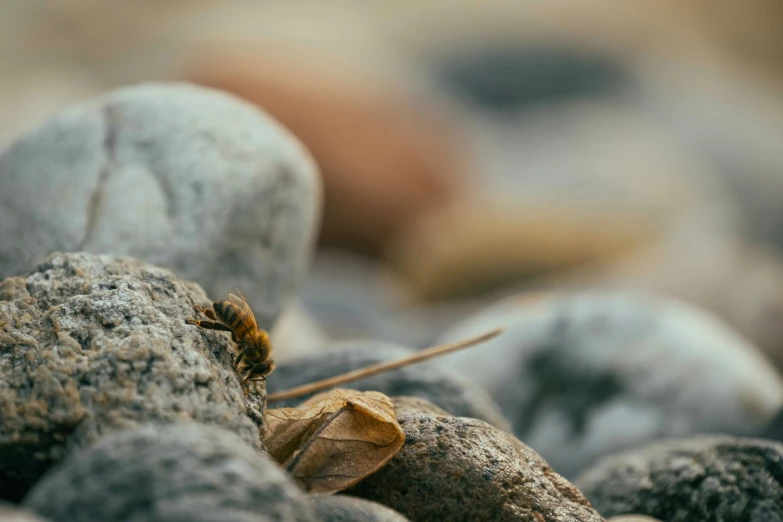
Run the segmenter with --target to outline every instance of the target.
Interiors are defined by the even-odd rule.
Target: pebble
[[[304,494],[272,460],[256,451],[234,434],[225,429],[193,423],[165,425],[147,424],[106,437],[91,447],[73,454],[44,477],[23,501],[25,506],[59,522],[128,522],[132,521],[165,522],[183,521],[204,522],[263,522],[273,520],[288,522],[315,522],[315,518]]]
[[[760,439],[724,436],[697,436],[683,439],[670,439],[603,459],[574,482],[605,517],[631,513],[639,513],[659,518],[668,522],[779,522],[783,520],[783,444]]]
[[[321,522],[408,522],[409,519],[389,508],[378,503],[358,498],[341,495],[314,495],[310,497],[310,502],[314,509],[317,519]]]
[[[450,329],[439,341],[446,342],[477,335],[495,327],[508,327],[502,335],[480,346],[443,357],[438,363],[469,374],[495,398],[519,438],[542,455],[560,473],[570,478],[603,456],[656,439],[708,432],[742,435],[757,432],[783,405],[783,379],[759,351],[709,314],[686,304],[650,294],[589,290],[584,292],[523,295],[503,300]]]
[[[0,277],[20,275],[53,251],[79,251],[135,257],[175,271],[181,277],[199,283],[211,299],[223,299],[238,286],[247,297],[262,328],[271,328],[284,303],[293,295],[309,261],[320,214],[321,190],[318,169],[304,147],[282,126],[259,109],[226,93],[182,83],[149,83],[120,88],[86,102],[67,107],[11,143],[0,155]]]
[[[324,245],[380,255],[390,240],[431,208],[449,199],[468,169],[468,157],[457,121],[450,117],[438,106],[436,97],[425,98],[401,89],[399,85],[319,51],[293,51],[287,45],[276,45],[263,51],[240,46],[234,48],[210,49],[196,60],[190,78],[195,82],[236,94],[262,107],[289,128],[311,151],[323,174],[324,190],[323,226],[320,240]]]
[[[403,395],[419,397],[427,400],[453,415],[481,419],[500,429],[510,430],[508,423],[499,412],[498,407],[490,396],[468,377],[452,370],[445,369],[437,359],[420,363],[348,383],[347,387],[362,391],[377,391],[388,396]],[[416,352],[401,346],[374,340],[355,340],[328,344],[311,354],[289,360],[279,365],[267,384],[269,394],[330,377],[384,361],[399,359]],[[305,400],[307,396],[280,402],[274,406],[287,407],[294,406]]]
[[[175,422],[193,420],[224,427],[259,449],[263,423],[256,415],[257,426],[248,417],[244,396],[231,365],[228,334],[203,331],[184,322],[195,315],[194,304],[207,301],[200,286],[178,279],[171,271],[130,258],[82,253],[54,254],[23,277],[13,277],[0,282],[0,498],[18,500],[49,467],[62,460],[72,448],[93,443],[110,432],[126,429],[143,422]]]
[[[374,500],[394,509],[414,521],[434,520],[463,521],[499,521],[520,520],[558,522],[602,522],[602,518],[578,490],[549,466],[538,454],[509,434],[499,430],[480,420],[457,417],[444,417],[411,411],[397,416],[406,436],[405,446],[387,465],[349,490],[346,494]]]
[[[783,262],[779,252],[744,238],[704,236],[698,230],[672,236],[650,248],[615,262],[609,263],[588,274],[580,274],[568,281],[558,281],[559,286],[599,287],[607,289],[655,292],[685,301],[714,314],[764,352],[779,370],[783,371]],[[730,289],[732,299],[726,299],[726,289]]]

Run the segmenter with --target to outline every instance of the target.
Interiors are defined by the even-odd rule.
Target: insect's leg
[[[233,369],[236,371],[246,352],[246,348],[240,352],[240,353],[235,360],[233,365]]]
[[[266,380],[265,374],[268,369],[268,365],[265,363],[256,363],[250,368],[246,371],[242,384],[248,381],[255,381]],[[258,374],[260,371],[261,375]]]
[[[186,322],[190,324],[193,324],[202,328],[215,330],[232,332],[233,333],[232,329],[220,323],[212,321],[201,320],[191,319],[187,319]]]
[[[202,313],[212,320],[215,321],[217,320],[216,314],[212,308],[203,308],[197,305],[195,307],[198,312]]]
[[[241,382],[242,386],[243,385],[247,382],[252,382],[263,381],[267,380],[265,375],[253,375],[253,371],[252,369],[247,372],[246,372],[245,376]]]

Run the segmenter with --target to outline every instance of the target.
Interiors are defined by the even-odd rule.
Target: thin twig
[[[435,357],[458,351],[487,341],[501,334],[505,328],[499,328],[481,335],[471,338],[442,345],[434,346],[398,360],[382,362],[339,375],[279,392],[269,395],[266,400],[270,403],[299,397],[385,372],[397,369]]]

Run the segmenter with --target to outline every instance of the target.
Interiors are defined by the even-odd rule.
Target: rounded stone
[[[506,327],[505,333],[477,348],[444,356],[440,363],[470,374],[491,393],[513,426],[514,433],[542,455],[557,471],[570,478],[602,456],[660,438],[708,432],[720,432],[739,435],[755,433],[783,404],[783,380],[761,352],[707,313],[680,302],[644,293],[595,291],[538,295],[509,298],[479,313],[448,331],[441,339],[442,343],[475,335],[497,327]]]
[[[346,494],[374,500],[394,509],[412,520],[473,520],[492,521],[521,520],[557,522],[602,522],[603,518],[592,508],[586,498],[570,483],[551,469],[539,455],[509,434],[499,430],[480,420],[455,417],[440,417],[424,414],[398,416],[406,438],[404,447],[384,467],[349,490]]]
[[[381,504],[363,499],[341,495],[312,495],[310,501],[319,522],[409,522],[408,518]]]
[[[151,84],[120,88],[98,98],[66,108],[13,142],[0,155],[0,277],[17,276],[54,251],[79,251],[135,257],[173,270],[180,276],[199,283],[211,298],[223,298],[237,286],[242,288],[263,328],[270,329],[283,304],[294,292],[309,261],[321,205],[321,189],[317,168],[304,147],[284,127],[253,105],[220,91],[184,84]]]
[[[329,246],[377,255],[382,254],[391,238],[399,234],[434,206],[449,200],[459,188],[469,169],[470,157],[466,149],[461,120],[452,116],[435,96],[420,95],[401,89],[400,80],[406,73],[401,70],[388,82],[360,67],[353,66],[313,47],[302,52],[277,43],[266,52],[241,45],[218,49],[210,45],[194,60],[193,81],[233,93],[261,106],[295,133],[312,153],[322,171],[325,198],[320,241]],[[386,55],[384,71],[391,66]]]
[[[603,459],[576,480],[576,484],[590,500],[598,511],[607,517],[629,513],[645,514],[669,522],[703,521],[716,522],[783,522],[783,444],[759,439],[724,436],[698,436],[685,439],[670,439]]]
[[[438,360],[423,362],[348,383],[342,386],[362,391],[377,391],[388,396],[407,395],[425,399],[453,415],[481,419],[501,429],[509,430],[508,423],[499,412],[498,407],[488,394],[466,376],[452,370],[444,369]],[[356,340],[331,343],[310,354],[288,360],[280,364],[267,385],[270,394],[351,371],[384,361],[395,360],[411,355],[414,351],[395,344],[369,340]],[[309,395],[295,399],[278,402],[276,406],[294,406],[305,400]]]
[[[147,521],[152,522],[265,522],[271,520],[290,522],[315,522],[314,517],[303,493],[273,461],[244,443],[242,439],[224,429],[192,422],[174,425],[148,424],[108,436],[91,447],[72,455],[45,476],[24,500],[24,505],[59,522]]]
[[[111,432],[126,429],[144,421],[176,422],[192,420],[227,428],[255,448],[261,448],[259,428],[263,429],[261,415],[254,416],[258,426],[247,416],[254,402],[247,403],[231,366],[230,337],[222,332],[204,331],[184,321],[194,315],[194,304],[204,304],[206,297],[200,286],[177,279],[170,271],[130,258],[80,253],[76,254],[54,254],[24,277],[13,277],[0,282],[0,498],[17,499],[73,447],[90,444]],[[263,386],[256,386],[261,395],[249,394],[252,400],[263,400]]]

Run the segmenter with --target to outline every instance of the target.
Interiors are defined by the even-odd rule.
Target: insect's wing
[[[238,310],[242,310],[245,314],[240,321],[247,330],[249,331],[257,329],[257,322],[251,308],[244,298],[240,298],[233,294],[229,294],[229,302]]]

